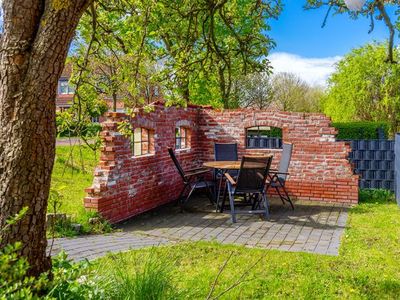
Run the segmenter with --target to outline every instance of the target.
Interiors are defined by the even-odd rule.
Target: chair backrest
[[[184,181],[186,180],[184,171],[183,170],[179,162],[176,157],[173,149],[172,148],[168,148],[168,150],[169,154],[175,165],[180,175]]]
[[[279,163],[278,172],[280,172],[287,173],[289,168],[290,163],[292,154],[293,145],[288,143],[284,143],[283,145],[283,149],[281,158]],[[281,179],[285,181],[287,176],[286,174],[278,174],[277,176]]]
[[[236,161],[238,160],[238,156],[237,145],[236,143],[227,144],[219,143],[215,143],[214,146],[215,161]]]
[[[235,192],[263,192],[267,178],[270,168],[273,156],[269,155],[270,156],[259,157],[255,157],[243,156],[242,158],[241,165],[238,176],[237,181]]]

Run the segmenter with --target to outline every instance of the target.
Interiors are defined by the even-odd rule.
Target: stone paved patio
[[[199,197],[190,203],[187,211],[181,213],[178,207],[171,205],[165,206],[136,217],[118,226],[122,231],[113,234],[81,237],[72,239],[64,238],[55,240],[53,253],[57,253],[62,247],[73,260],[80,260],[84,258],[93,259],[106,254],[108,252],[117,252],[175,242],[184,241],[214,240],[226,244],[235,244],[268,249],[275,249],[289,251],[296,251],[332,255],[338,255],[340,240],[346,224],[348,207],[342,204],[299,201],[295,203],[295,208],[293,212],[288,205],[283,206],[280,201],[273,199],[271,203],[271,211],[270,218],[267,222],[255,215],[239,215],[237,223],[233,224],[228,213],[215,213],[214,208],[209,203],[207,199]]]
[[[247,246],[292,251],[300,251],[332,255],[337,255],[341,236],[346,224],[348,207],[342,204],[332,203],[296,202],[294,211],[287,205],[283,207],[280,201],[273,199],[271,203],[271,211],[270,218],[267,222],[255,215],[239,215],[237,222],[233,224],[228,213],[215,213],[212,206],[208,204],[207,199],[198,200],[184,213],[180,213],[177,207],[165,207],[132,219],[121,226],[122,230],[157,238],[163,237],[175,241],[187,240],[192,241],[206,240],[210,241],[215,240],[222,243],[243,245]]]
[[[86,259],[95,259],[105,255],[109,252],[121,252],[129,250],[160,245],[169,242],[166,238],[157,238],[147,237],[127,232],[118,232],[113,234],[85,236],[74,238],[61,238],[55,239],[52,251],[52,255],[59,253],[63,249],[67,253],[69,258],[75,261]],[[50,239],[48,248],[49,249],[52,241]]]

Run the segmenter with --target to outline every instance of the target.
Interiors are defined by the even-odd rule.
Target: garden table
[[[225,173],[230,170],[239,170],[241,166],[241,161],[208,161],[203,163],[203,166],[208,168],[212,168],[218,170],[221,175],[218,187],[216,202],[217,207],[216,208],[217,212],[218,210],[218,205],[220,197],[222,185],[224,174]],[[260,164],[254,162],[246,165],[250,168],[264,167],[264,164]]]

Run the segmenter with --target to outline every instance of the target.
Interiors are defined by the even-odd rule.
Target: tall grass
[[[68,146],[57,146],[56,151],[56,157],[52,175],[51,190],[58,194],[58,200],[59,204],[56,212],[61,213],[65,213],[72,218],[56,226],[55,231],[56,236],[73,236],[77,234],[75,230],[71,227],[71,223],[79,223],[83,225],[81,234],[92,233],[100,233],[109,232],[113,229],[105,220],[101,220],[92,225],[89,221],[90,219],[98,216],[97,212],[86,211],[83,204],[83,200],[86,195],[84,189],[91,186],[93,182],[93,176],[94,170],[98,162],[98,153],[94,153],[91,149],[86,146],[76,146],[72,147]],[[53,213],[55,210],[51,200],[48,207],[48,212]]]
[[[173,285],[173,271],[174,267],[171,261],[166,257],[161,257],[155,254],[155,251],[152,250],[142,255],[137,256],[133,259],[130,255],[110,254],[107,260],[108,265],[100,264],[98,268],[102,269],[98,271],[104,273],[105,268],[108,272],[104,278],[108,278],[101,284],[107,286],[106,290],[109,293],[106,298],[113,299],[122,299],[127,300],[131,299],[140,300],[173,299],[178,298]]]

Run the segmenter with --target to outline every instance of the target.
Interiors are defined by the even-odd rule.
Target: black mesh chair
[[[283,203],[288,202],[294,211],[294,206],[287,191],[285,187],[286,180],[288,175],[289,175],[288,171],[291,159],[293,145],[288,143],[283,143],[283,149],[281,159],[279,163],[278,170],[272,169],[269,175],[269,181],[267,185],[267,191],[270,187],[275,189]]]
[[[209,198],[211,203],[214,204],[213,192],[212,190],[214,187],[214,183],[210,181],[205,181],[205,176],[209,171],[209,170],[201,167],[188,170],[184,171],[181,166],[175,155],[173,148],[168,148],[169,154],[174,163],[177,170],[183,181],[184,186],[179,195],[178,200],[181,206],[182,210],[184,206],[187,202],[195,190],[200,189],[205,189]],[[184,196],[187,191],[189,192]]]
[[[215,160],[218,161],[237,161],[238,159],[237,143],[228,144],[220,143],[215,143],[214,146],[214,150]],[[215,170],[214,177],[215,175],[215,179],[220,178],[220,176],[223,176],[224,170]],[[229,174],[234,177],[238,175],[236,170],[229,170]]]
[[[261,157],[253,157],[243,156],[240,169],[236,180],[228,173],[223,174],[226,178],[227,187],[227,191],[229,198],[232,222],[235,223],[237,214],[263,214],[267,219],[269,214],[269,204],[266,196],[265,187],[269,172],[273,156]],[[251,206],[251,210],[236,210],[237,200],[239,197],[243,196],[241,204]]]
[[[238,161],[238,152],[236,143],[214,143],[214,151],[215,161]],[[223,210],[223,207],[219,208],[220,193],[222,186],[222,180],[225,172],[227,172],[234,178],[237,176],[238,172],[237,170],[228,170],[214,169],[214,179],[218,184],[218,189],[215,190],[216,193],[215,198],[217,199],[216,204],[216,210],[218,211],[219,209]]]
[[[238,160],[238,156],[237,145],[236,143],[229,144],[219,143],[215,143],[214,146],[215,161],[236,161]]]

